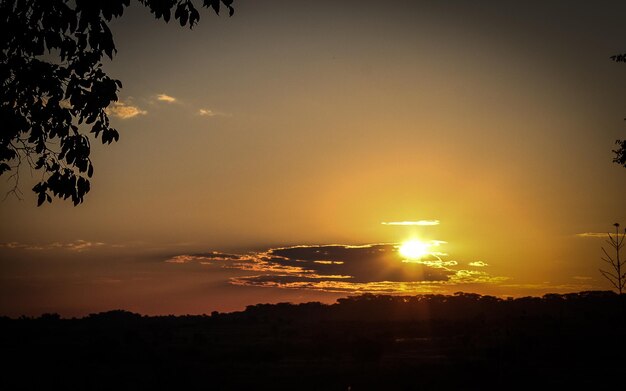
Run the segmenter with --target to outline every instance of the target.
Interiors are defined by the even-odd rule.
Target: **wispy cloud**
[[[177,101],[177,99],[173,97],[166,94],[158,94],[156,98],[159,102],[160,101],[168,103],[173,103]]]
[[[28,244],[16,242],[0,243],[0,248],[32,250],[42,250],[63,249],[78,252],[82,252],[96,247],[100,247],[106,245],[106,243],[93,241],[80,240],[76,240],[72,242],[57,242],[42,244]]]
[[[209,118],[218,117],[229,117],[233,115],[206,107],[194,108],[189,106],[188,102],[182,101],[178,98],[164,93],[160,93],[150,97],[149,102],[151,104],[156,104],[160,102],[168,104],[176,103],[178,105],[186,107],[187,113],[193,113],[198,116]]]
[[[17,249],[26,248],[27,246],[27,245],[17,242],[7,242],[3,243],[0,243],[0,248]]]
[[[492,276],[487,273],[483,271],[465,270],[458,270],[451,276],[450,281],[455,284],[465,284],[488,283],[501,283],[510,279],[508,277],[498,276]]]
[[[381,222],[382,225],[406,226],[432,226],[439,225],[441,221],[437,220],[420,220],[416,221],[407,221],[385,222]]]
[[[402,262],[407,263],[417,263],[425,265],[430,267],[437,268],[446,268],[456,266],[458,265],[458,262],[454,260],[445,261],[438,257],[440,256],[435,255],[434,258],[428,259],[410,260],[412,259],[403,259]]]
[[[499,285],[500,288],[505,289],[511,289],[515,291],[523,292],[526,294],[534,292],[532,291],[541,292],[546,292],[563,293],[584,291],[594,289],[594,286],[588,283],[586,284],[581,283],[579,284],[555,284],[548,282],[544,282],[535,284],[529,283],[504,283]]]
[[[215,112],[209,109],[199,109],[198,111],[198,115],[202,116],[213,117],[217,115]]]
[[[608,238],[608,233],[596,232],[587,232],[583,233],[579,233],[575,235],[578,237],[593,238]]]
[[[388,294],[402,293],[406,294],[431,293],[442,291],[445,287],[443,284],[436,282],[426,282],[422,281],[414,282],[399,282],[383,281],[359,283],[345,281],[345,280],[313,280],[294,279],[289,276],[281,276],[269,279],[264,276],[247,277],[233,278],[230,283],[236,285],[266,287],[288,289],[301,289],[314,290],[335,293],[340,293],[361,294],[365,293]]]
[[[166,260],[165,262],[170,263],[181,264],[188,263],[196,261],[198,262],[209,261],[219,261],[238,260],[242,258],[241,255],[222,253],[213,251],[215,252],[189,255],[184,254],[174,256]]]
[[[210,118],[213,117],[231,117],[232,115],[230,114],[206,108],[201,108],[197,111],[197,115],[204,117]]]
[[[147,111],[143,110],[136,106],[120,101],[115,102],[106,109],[106,114],[122,119],[129,119],[141,115],[146,115]]]
[[[484,267],[488,266],[488,264],[482,261],[473,261],[475,262],[471,262],[467,265],[471,266],[476,267]]]
[[[204,258],[193,255],[178,255],[171,258],[170,258],[165,261],[166,263],[183,264],[189,263],[195,261],[200,261]]]
[[[296,289],[306,289],[333,292],[352,292],[356,293],[373,292],[401,293],[414,292],[433,292],[450,285],[475,284],[498,284],[506,280],[506,277],[493,276],[483,271],[457,269],[458,261],[441,259],[444,253],[416,261],[404,262],[403,257],[399,252],[397,244],[371,244],[355,246],[335,244],[331,245],[305,245],[274,248],[264,251],[241,254],[233,254],[214,252],[178,255],[168,258],[165,262],[176,264],[183,264],[194,262],[210,267],[236,269],[256,274],[235,277],[230,280],[231,284]]]
[[[55,243],[58,247],[67,249],[73,251],[81,252],[95,247],[99,247],[105,245],[105,243],[101,242],[88,241],[82,240],[78,240],[68,243]]]

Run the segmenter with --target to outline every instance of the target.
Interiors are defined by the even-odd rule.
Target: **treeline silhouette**
[[[80,319],[62,319],[58,314],[45,314],[37,318],[0,318],[0,349],[5,359],[0,387],[7,390],[48,388],[73,389],[312,389],[328,390],[391,389],[498,389],[551,388],[602,389],[610,385],[610,374],[623,373],[624,361],[624,297],[609,291],[589,291],[562,295],[558,294],[510,299],[474,294],[398,296],[366,295],[343,298],[331,305],[318,303],[253,305],[240,312],[179,316],[145,316],[121,310],[93,314]]]

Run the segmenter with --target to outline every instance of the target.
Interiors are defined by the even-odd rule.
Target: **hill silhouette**
[[[55,387],[62,389],[309,389],[331,390],[392,389],[509,389],[569,387],[599,389],[608,387],[610,373],[622,373],[624,342],[619,336],[624,332],[623,297],[608,291],[585,292],[506,299],[474,294],[398,296],[366,295],[344,298],[331,305],[317,303],[291,304],[287,303],[251,305],[241,312],[180,316],[145,316],[121,310],[93,314],[80,319],[63,319],[56,314],[45,314],[37,318],[0,318],[0,347],[6,362],[0,382],[1,389],[29,389]]]

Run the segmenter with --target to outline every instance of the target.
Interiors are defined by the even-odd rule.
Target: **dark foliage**
[[[626,140],[616,140],[616,144],[619,145],[617,149],[612,151],[616,155],[612,161],[626,168]],[[614,55],[610,57],[613,61],[618,62],[626,62],[626,53],[621,53],[623,54]]]
[[[146,317],[122,310],[90,315],[82,319],[61,319],[51,313],[38,318],[0,319],[0,348],[6,358],[0,383],[2,389],[60,388],[65,389],[298,389],[318,390],[447,389],[479,390],[494,389],[605,389],[612,383],[608,373],[623,373],[624,340],[614,337],[624,332],[623,313],[615,310],[623,304],[620,296],[612,292],[591,291],[563,295],[555,294],[506,300],[474,294],[399,296],[366,295],[341,299],[334,305],[315,303],[248,306],[245,311],[232,313],[213,313],[209,316],[174,316]]]
[[[619,145],[617,149],[612,151],[616,154],[616,155],[612,162],[614,162],[621,165],[626,168],[626,140],[616,140],[616,144]]]
[[[622,53],[624,54],[620,54],[614,55],[610,57],[613,61],[618,62],[626,62],[626,53]]]
[[[13,171],[15,185],[13,192],[18,193],[19,166],[24,160],[32,167],[43,172],[42,181],[32,189],[38,196],[38,205],[52,201],[52,196],[71,200],[76,205],[82,202],[85,195],[90,189],[90,180],[94,171],[90,155],[90,134],[104,144],[119,140],[119,132],[112,127],[105,108],[118,99],[117,93],[122,86],[121,82],[110,77],[103,71],[101,62],[104,56],[112,59],[117,50],[108,24],[112,19],[121,17],[130,0],[0,0],[0,80],[2,87],[0,94],[0,174]],[[136,0],[149,9],[156,18],[169,22],[172,17],[182,26],[194,27],[201,16],[191,0]],[[233,14],[232,0],[203,0],[201,5],[219,14],[221,3]]]

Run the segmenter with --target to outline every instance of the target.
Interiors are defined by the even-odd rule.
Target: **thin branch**
[[[610,278],[606,275],[609,274],[610,276],[610,273],[606,272],[601,269],[599,269],[602,274],[616,289],[620,290],[620,287],[613,281],[614,280]]]
[[[608,254],[606,250],[603,247],[601,248],[605,255],[611,262],[614,266],[615,264],[615,260],[613,260],[613,258]]]
[[[600,259],[604,261],[613,266],[614,266],[614,262],[613,264],[610,260],[605,259],[607,258],[601,257]]]
[[[601,269],[598,269],[606,276],[610,276],[612,278],[617,280],[618,278],[617,276],[612,274],[612,273],[605,271]]]

